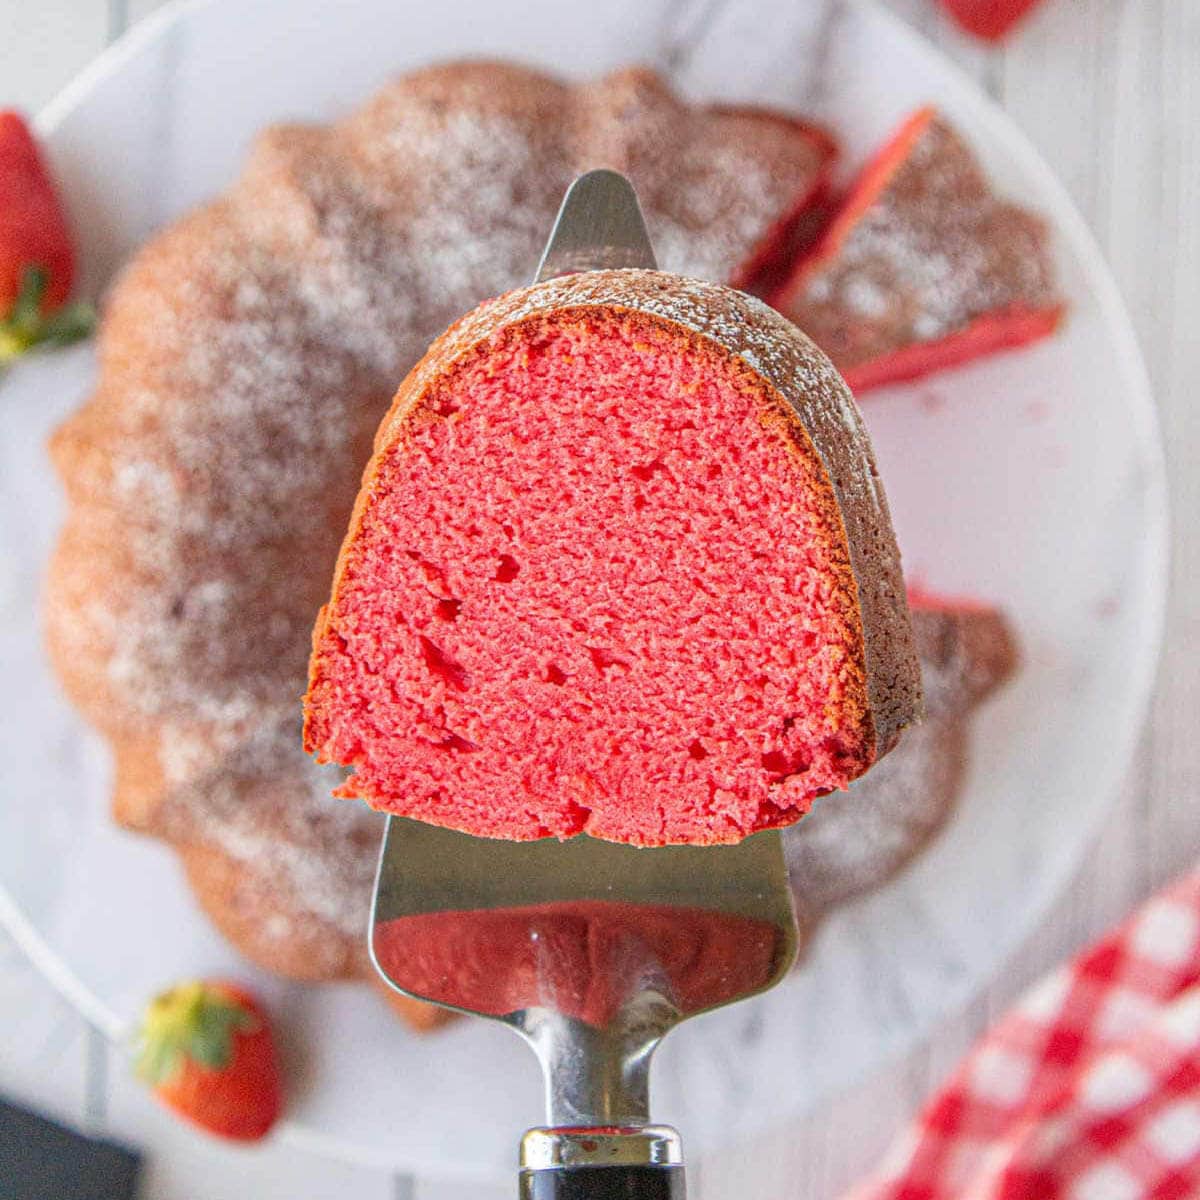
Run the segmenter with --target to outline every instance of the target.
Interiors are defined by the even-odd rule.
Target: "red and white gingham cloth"
[[[982,1039],[909,1130],[893,1146],[877,1175],[853,1193],[852,1200],[1169,1200],[1200,1195],[1200,869],[1153,898],[1119,928],[1033,989]]]

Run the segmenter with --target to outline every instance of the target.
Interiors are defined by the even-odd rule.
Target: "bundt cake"
[[[743,285],[769,268],[782,275],[786,250],[827,181],[834,150],[827,136],[790,117],[757,111],[684,105],[653,73],[633,68],[578,87],[502,63],[437,66],[402,77],[335,126],[275,126],[258,137],[242,176],[222,197],[166,229],[137,255],[110,292],[99,343],[100,379],[92,398],[58,432],[50,449],[69,501],[68,519],[49,570],[45,610],[48,649],[71,699],[110,742],[114,756],[113,814],[123,825],[165,840],[179,852],[200,904],[240,950],[266,968],[307,980],[370,976],[363,936],[382,817],[328,797],[338,772],[316,767],[300,748],[296,698],[303,690],[312,617],[322,601],[376,425],[401,378],[451,318],[529,278],[563,188],[576,169],[606,164],[628,172],[639,189],[662,265],[689,274]],[[401,1001],[410,1020],[437,1020],[439,1011]],[[910,736],[880,768],[898,768],[915,744]]]
[[[995,196],[974,154],[948,122],[928,107],[911,116],[864,170],[812,251],[802,257],[789,280],[773,294],[773,303],[801,327],[829,355],[856,394],[876,386],[919,376],[1048,335],[1059,323],[1064,308],[1057,291],[1046,226],[1038,217]]]
[[[334,577],[332,598],[316,622],[304,743],[320,760],[354,768],[338,792],[386,811],[482,836],[524,840],[580,834],[639,845],[727,843],[799,820],[816,796],[845,786],[869,767],[920,714],[920,686],[897,550],[871,447],[852,397],[824,355],[767,305],[730,288],[649,270],[580,273],[534,285],[478,307],[437,341],[401,386],[378,434]]]
[[[99,345],[100,380],[89,402],[57,431],[50,450],[71,506],[47,579],[45,620],[48,648],[69,696],[112,745],[115,762],[113,813],[122,824],[166,839],[181,852],[204,908],[241,949],[266,967],[309,979],[366,973],[362,945],[376,817],[328,800],[329,780],[300,750],[297,698],[303,691],[309,639],[377,425],[400,379],[447,323],[482,300],[528,280],[566,184],[578,169],[608,163],[634,178],[664,266],[694,275],[741,281],[821,187],[833,153],[828,139],[786,116],[684,105],[652,72],[631,68],[579,87],[502,63],[459,63],[407,74],[333,126],[278,126],[259,136],[242,176],[225,195],[162,231],[133,259],[109,294]]]
[[[921,589],[910,589],[909,599],[922,676],[926,712],[924,722],[909,731],[889,757],[848,790],[821,798],[803,822],[784,832],[784,844],[801,935],[812,931],[829,910],[880,886],[900,870],[940,830],[954,809],[968,760],[968,722],[971,710],[1001,686],[1017,668],[1016,638],[1001,613],[980,603],[944,599]]]

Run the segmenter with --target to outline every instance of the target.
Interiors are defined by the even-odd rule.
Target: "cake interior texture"
[[[320,756],[355,768],[341,792],[397,813],[489,836],[526,839],[582,833],[639,844],[728,842],[797,820],[816,796],[844,786],[871,763],[875,750],[866,700],[861,630],[845,535],[821,460],[777,393],[743,362],[716,345],[628,311],[578,308],[509,326],[462,358],[420,394],[360,497],[360,525],[345,550],[338,586],[316,634],[307,739]]]

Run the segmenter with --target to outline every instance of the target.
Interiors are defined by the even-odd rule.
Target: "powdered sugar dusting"
[[[914,856],[951,816],[962,781],[968,750],[966,722],[971,710],[1011,676],[1017,660],[1013,636],[1002,616],[994,610],[916,607],[912,614],[926,700],[927,721],[908,732],[893,751],[847,791],[834,793],[819,800],[807,817],[784,833],[784,846],[801,926],[812,926],[832,908],[881,885]]]
[[[375,864],[383,825],[381,817],[360,807],[330,800],[330,794],[341,778],[338,770],[320,767],[295,752],[300,733],[295,716],[260,729],[215,769],[167,797],[157,821],[156,831],[178,843],[213,845],[272,881],[288,909],[325,920],[349,937],[362,937],[366,930]]]
[[[900,744],[869,773],[844,792],[835,792],[817,801],[809,815],[784,833],[785,855],[801,927],[811,926],[832,908],[881,885],[901,868],[943,824],[952,811],[962,777],[966,747],[965,724],[956,720],[936,720],[908,731]]]

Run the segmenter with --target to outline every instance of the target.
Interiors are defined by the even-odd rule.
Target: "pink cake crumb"
[[[727,842],[799,819],[818,795],[844,786],[871,764],[877,749],[867,700],[862,628],[844,528],[824,467],[802,429],[762,378],[718,346],[630,310],[574,309],[510,324],[434,378],[410,407],[381,430],[330,602],[315,634],[306,744],[320,756],[355,768],[340,794],[363,797],[379,808],[486,836],[525,839],[586,833],[635,844]]]

